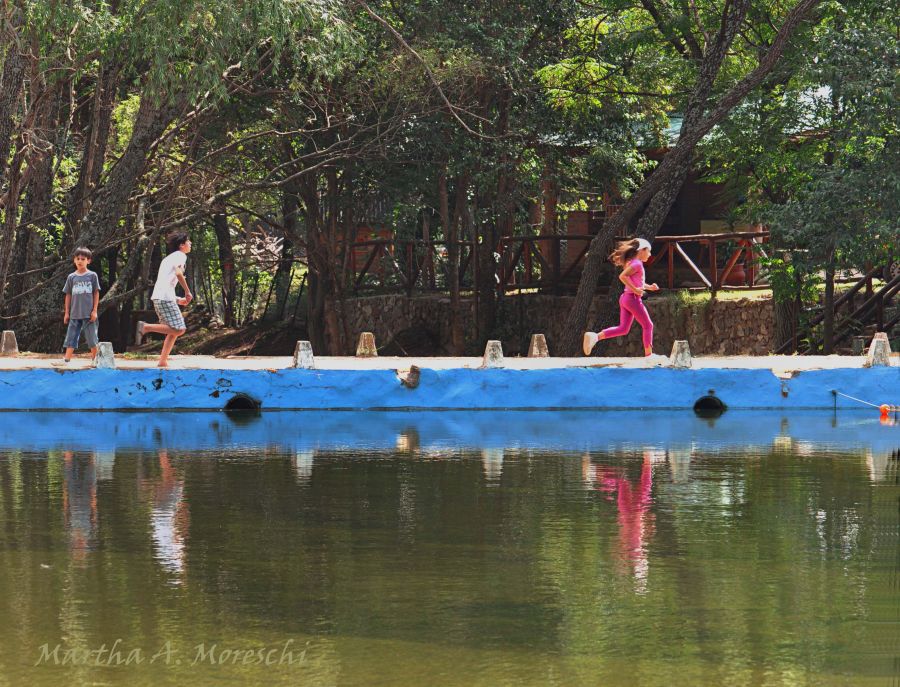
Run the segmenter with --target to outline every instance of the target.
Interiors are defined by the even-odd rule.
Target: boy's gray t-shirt
[[[67,277],[63,292],[71,295],[69,314],[70,319],[89,319],[93,308],[93,295],[95,291],[99,292],[100,287],[98,277],[95,272],[88,270],[84,274],[72,273]]]

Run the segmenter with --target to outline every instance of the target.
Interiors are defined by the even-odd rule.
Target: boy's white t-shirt
[[[177,282],[176,268],[186,266],[187,254],[180,250],[176,250],[161,261],[154,289],[151,296],[151,300],[177,301],[177,296],[175,290]]]

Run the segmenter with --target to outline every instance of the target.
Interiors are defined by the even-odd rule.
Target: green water
[[[428,448],[400,440],[395,450],[286,451],[280,448],[0,452],[0,685],[604,685],[897,685],[900,656],[897,457],[860,450],[829,451],[785,441],[754,450],[670,447],[580,451]]]

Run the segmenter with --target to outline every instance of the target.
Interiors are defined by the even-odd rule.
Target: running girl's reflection
[[[635,581],[637,591],[646,592],[649,567],[647,552],[647,544],[654,531],[654,516],[650,509],[652,504],[652,452],[645,450],[639,480],[634,485],[629,479],[623,466],[607,466],[592,463],[589,456],[585,455],[582,464],[583,479],[594,488],[605,494],[609,500],[615,499],[618,513],[617,519],[619,528],[618,557]]]

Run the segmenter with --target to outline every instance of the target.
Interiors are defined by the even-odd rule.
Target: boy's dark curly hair
[[[180,249],[183,244],[189,240],[189,236],[187,232],[176,232],[168,236],[167,241],[167,245],[168,253],[172,253]]]

